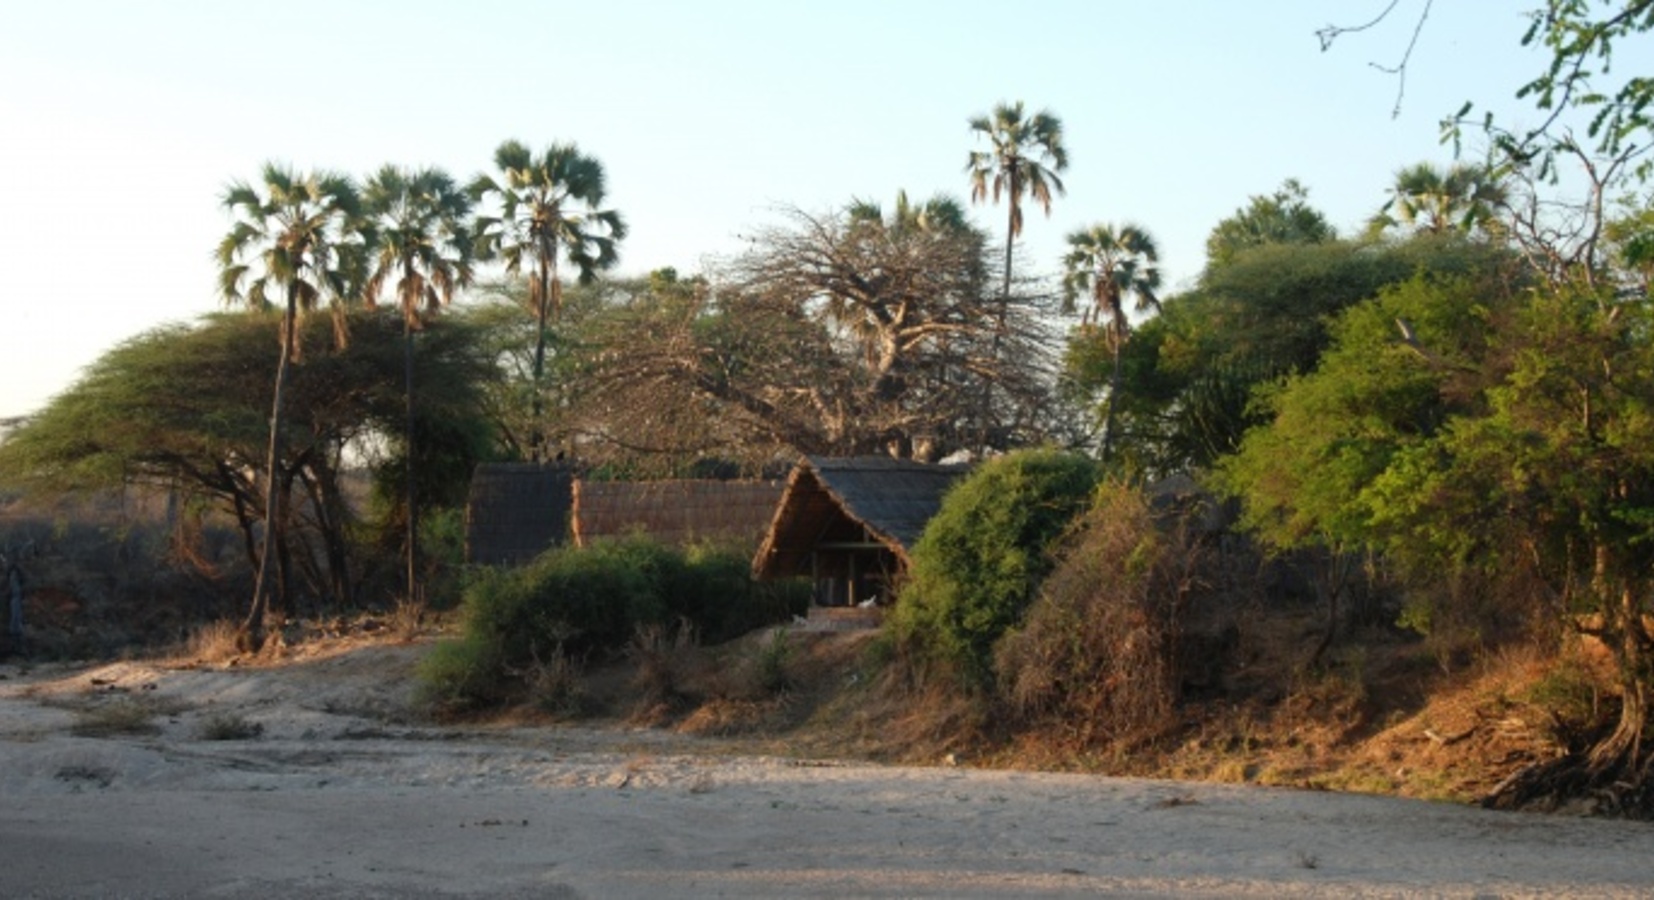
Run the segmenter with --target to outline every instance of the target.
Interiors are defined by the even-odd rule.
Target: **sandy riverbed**
[[[1632,823],[1502,813],[1396,799],[1245,787],[954,768],[912,768],[732,755],[725,745],[656,732],[583,728],[443,728],[420,722],[406,713],[418,645],[379,645],[321,651],[272,667],[173,666],[148,663],[0,670],[0,897],[703,897],[1302,896],[1593,897],[1654,895],[1654,827]],[[82,735],[92,708],[137,703],[159,711],[152,734]],[[210,720],[257,723],[263,734],[247,740],[204,740]]]

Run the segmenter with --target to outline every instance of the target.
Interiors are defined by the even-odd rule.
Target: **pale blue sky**
[[[1249,197],[1297,176],[1339,229],[1350,233],[1381,203],[1394,170],[1418,160],[1449,161],[1435,124],[1467,98],[1528,118],[1511,94],[1543,61],[1517,45],[1531,0],[1436,0],[1414,57],[1401,116],[1391,119],[1397,83],[1368,65],[1398,60],[1424,0],[1401,0],[1392,19],[1321,54],[1315,29],[1370,20],[1389,0],[1199,0],[987,3],[910,0],[631,2],[312,2],[58,0],[0,5],[0,269],[5,313],[0,352],[0,417],[34,411],[113,344],[158,324],[218,310],[211,250],[229,224],[218,203],[227,181],[254,177],[265,159],[362,175],[384,163],[441,165],[462,179],[489,168],[494,147],[513,136],[535,147],[571,139],[607,166],[611,205],[627,215],[632,235],[622,248],[622,273],[672,266],[691,273],[709,256],[739,251],[740,238],[788,204],[819,213],[859,197],[889,203],[901,187],[918,199],[940,190],[968,196],[963,164],[974,144],[965,120],[1006,99],[1048,108],[1063,119],[1072,164],[1050,220],[1031,214],[1020,254],[1040,271],[1056,272],[1065,234],[1098,221],[1137,221],[1157,236],[1169,284],[1187,284],[1202,268],[1204,236]],[[1003,207],[976,207],[976,221],[1002,236]]]

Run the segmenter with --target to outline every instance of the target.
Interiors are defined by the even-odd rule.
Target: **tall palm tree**
[[[364,201],[373,228],[369,272],[364,288],[363,302],[372,307],[392,281],[404,324],[405,428],[406,582],[408,602],[417,600],[418,523],[414,464],[416,404],[414,378],[415,333],[423,328],[425,318],[451,302],[456,291],[471,283],[473,239],[469,219],[474,200],[445,172],[432,168],[409,171],[386,165],[365,184]]]
[[[1159,309],[1158,292],[1160,281],[1157,247],[1147,230],[1135,224],[1099,224],[1071,234],[1066,238],[1071,250],[1065,257],[1064,297],[1065,311],[1072,311],[1078,298],[1088,293],[1091,301],[1082,318],[1082,328],[1094,328],[1100,323],[1112,355],[1113,365],[1105,417],[1102,453],[1105,460],[1110,458],[1114,440],[1117,400],[1120,391],[1122,350],[1131,330],[1124,306],[1127,297],[1135,298],[1135,311],[1142,312]]]
[[[627,229],[619,212],[599,209],[606,195],[604,167],[597,159],[580,153],[575,143],[554,144],[538,157],[519,141],[509,140],[499,146],[494,157],[502,178],[479,175],[469,187],[474,198],[496,196],[500,215],[478,218],[478,243],[486,254],[501,256],[510,275],[530,269],[530,304],[538,326],[532,375],[537,385],[543,377],[547,323],[560,319],[563,292],[558,275],[559,255],[576,267],[580,283],[591,283],[599,272],[618,263],[617,243],[625,238]],[[539,394],[536,390],[535,413],[539,415]]]
[[[994,204],[1004,195],[1008,202],[1008,221],[1002,303],[1009,301],[1013,247],[1023,228],[1022,198],[1031,197],[1049,217],[1053,193],[1061,195],[1066,191],[1059,174],[1068,168],[1060,119],[1045,109],[1029,117],[1025,115],[1023,102],[1012,104],[997,104],[989,114],[969,119],[969,127],[980,138],[988,138],[991,150],[971,151],[966,169],[971,178],[973,203],[983,202],[991,195]]]
[[[1489,166],[1456,164],[1445,170],[1429,162],[1421,162],[1398,171],[1390,191],[1391,197],[1370,221],[1369,228],[1376,233],[1391,227],[1411,227],[1417,231],[1438,234],[1454,231],[1467,234],[1495,219],[1498,208],[1506,202],[1507,195],[1495,172]]]
[[[360,264],[359,197],[353,182],[346,176],[324,172],[301,174],[269,162],[261,173],[262,188],[239,180],[227,189],[221,203],[236,221],[216,250],[223,301],[262,310],[278,300],[285,304],[280,337],[280,355],[274,384],[266,473],[268,478],[263,543],[250,611],[242,632],[254,650],[262,644],[277,532],[280,524],[278,490],[284,419],[284,395],[290,367],[301,355],[297,326],[299,316],[327,299],[338,312],[351,291],[349,279],[353,266]],[[342,340],[342,324],[334,332]]]

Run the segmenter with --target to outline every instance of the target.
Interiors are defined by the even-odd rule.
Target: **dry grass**
[[[425,633],[429,609],[427,603],[421,598],[402,597],[398,599],[390,613],[389,624],[391,634],[397,639],[404,642],[414,641]]]
[[[240,636],[238,623],[228,619],[219,619],[196,627],[190,633],[185,649],[188,656],[192,659],[208,663],[219,663],[240,656],[239,640]]]
[[[72,734],[82,737],[108,737],[157,734],[161,730],[153,721],[162,711],[154,704],[141,699],[123,698],[84,709],[77,714],[77,721],[69,728]]]

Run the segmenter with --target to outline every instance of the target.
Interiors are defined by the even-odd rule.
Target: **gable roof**
[[[622,536],[638,530],[666,543],[681,544],[697,539],[736,540],[751,549],[764,534],[783,489],[780,481],[671,480],[638,482],[580,480],[574,483],[572,529],[575,543],[582,547],[595,540]]]
[[[842,517],[864,528],[868,537],[892,551],[905,566],[909,561],[907,552],[939,509],[945,492],[970,470],[968,465],[939,465],[880,457],[829,458],[805,456],[790,475],[768,531],[754,559],[754,575],[759,578],[779,578],[808,573],[811,553],[826,528]]]

